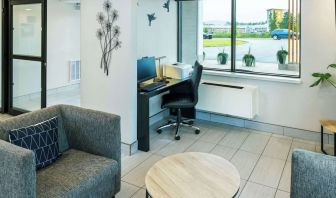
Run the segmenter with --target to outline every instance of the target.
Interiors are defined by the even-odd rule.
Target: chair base
[[[199,128],[192,125],[194,122],[194,121],[190,119],[182,120],[178,115],[176,120],[171,120],[173,119],[168,120],[167,124],[164,125],[158,128],[157,131],[160,135],[162,132],[162,130],[167,129],[172,127],[176,127],[175,138],[175,140],[180,140],[180,136],[179,133],[180,127],[187,127],[192,129],[195,130],[195,134],[197,135],[200,134],[200,130]]]

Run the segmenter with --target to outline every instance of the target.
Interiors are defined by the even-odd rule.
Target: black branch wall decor
[[[117,10],[112,8],[112,3],[110,0],[106,0],[103,4],[103,11],[98,13],[97,16],[97,20],[100,26],[101,27],[97,30],[96,35],[100,43],[101,51],[102,51],[102,55],[100,63],[100,68],[104,70],[104,72],[108,77],[109,73],[109,69],[112,58],[112,52],[118,50],[121,46],[121,42],[119,39],[120,33],[120,28],[116,23],[119,17],[119,14]]]
[[[149,27],[150,26],[152,25],[152,21],[156,20],[158,18],[154,15],[156,14],[154,13],[150,14],[147,14],[148,19],[149,23]]]
[[[167,9],[167,12],[170,12],[170,0],[166,0],[166,1],[163,6],[163,8]]]

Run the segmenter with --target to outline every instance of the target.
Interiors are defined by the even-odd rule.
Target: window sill
[[[256,80],[269,81],[285,83],[297,84],[301,84],[302,82],[303,81],[299,78],[278,77],[276,76],[267,76],[248,74],[237,73],[218,71],[204,70],[203,72],[205,75],[220,76],[234,78],[240,78]]]

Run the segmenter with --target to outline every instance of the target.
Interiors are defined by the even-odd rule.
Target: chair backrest
[[[198,61],[196,61],[193,69],[193,73],[191,77],[191,92],[193,99],[194,104],[196,105],[198,102],[198,90],[202,75],[203,67]]]

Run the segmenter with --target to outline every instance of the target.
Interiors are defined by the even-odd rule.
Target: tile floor
[[[48,89],[47,100],[47,107],[59,104],[65,104],[77,106],[80,106],[80,90],[79,86],[75,87],[69,86],[70,87],[59,88],[59,90],[55,90],[49,91]],[[34,111],[40,109],[41,105],[41,99],[39,95],[38,96],[34,95],[36,96],[28,96],[16,98],[14,100],[14,107],[30,111]]]
[[[194,151],[195,152],[206,152],[218,155],[232,162],[240,172],[241,176],[241,187],[237,197],[242,198],[290,198],[291,155],[294,148],[300,148],[317,152],[320,152],[318,143],[301,140],[279,135],[218,124],[206,122],[198,122],[195,124],[201,128],[201,134],[197,135],[188,129],[181,129],[181,141],[173,141],[173,130],[165,131],[161,134],[157,134],[154,129],[159,125],[157,124],[152,126],[151,134],[151,151],[147,153],[139,151],[135,155],[122,157],[122,181],[121,192],[115,197],[122,198],[130,198],[145,197],[145,175],[152,165],[164,157],[178,153]],[[333,149],[328,146],[328,151]]]

